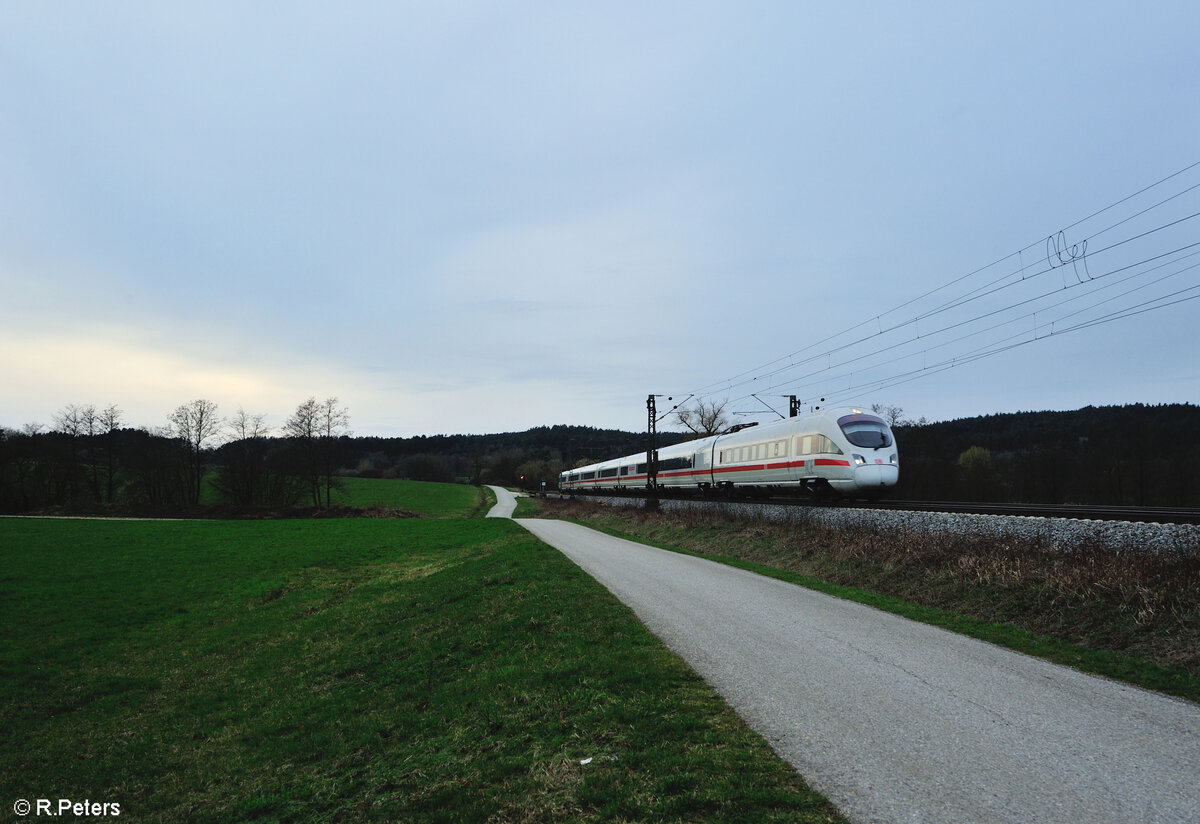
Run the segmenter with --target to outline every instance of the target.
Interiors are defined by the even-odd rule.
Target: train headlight
[[[857,454],[852,454],[852,458],[855,465],[858,466],[865,465],[866,461],[863,455]]]
[[[894,465],[898,464],[898,454],[894,453],[890,455],[890,464]]]

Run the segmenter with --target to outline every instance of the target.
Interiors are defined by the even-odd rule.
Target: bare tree
[[[249,505],[267,503],[269,475],[266,463],[267,448],[265,440],[271,432],[265,423],[266,415],[248,413],[240,407],[237,412],[226,421],[226,429],[231,442],[223,449],[224,461],[218,472],[217,487],[234,505]]]
[[[188,448],[189,462],[185,476],[185,501],[194,504],[199,504],[203,480],[205,444],[220,433],[222,422],[217,413],[217,403],[203,399],[198,399],[180,406],[171,414],[169,430],[173,437],[183,442]]]
[[[348,408],[338,408],[338,397],[330,397],[319,405],[319,416],[318,420],[321,430],[322,437],[329,438],[336,438],[350,435],[349,424],[349,415]]]
[[[284,423],[284,433],[291,443],[291,452],[295,458],[295,464],[292,468],[293,472],[302,477],[309,490],[314,508],[320,505],[321,498],[320,493],[318,452],[318,404],[314,396],[299,404],[293,414]]]
[[[81,459],[84,451],[85,441],[94,431],[96,414],[94,406],[86,406],[70,404],[55,413],[53,426],[55,431],[67,437],[65,468],[60,462],[60,471],[57,475],[60,489],[65,486],[68,499],[75,503],[79,497],[79,481],[83,475]]]
[[[234,440],[248,440],[269,437],[270,429],[265,425],[266,414],[248,414],[243,408],[239,408],[237,412],[225,422],[227,430]]]
[[[74,404],[70,404],[55,413],[52,420],[52,430],[69,438],[66,445],[67,453],[65,476],[60,482],[59,478],[63,475],[61,470],[56,472],[56,485],[60,486],[65,485],[69,499],[75,499],[78,479],[79,450],[78,441],[81,429],[79,408]],[[64,462],[56,459],[55,464],[61,467]]]
[[[874,404],[870,407],[874,413],[880,417],[887,423],[889,427],[895,427],[901,423],[903,415],[903,407],[880,404]]]
[[[97,438],[101,430],[101,417],[94,405],[90,404],[80,409],[81,434],[83,435],[85,448],[84,455],[86,462],[86,476],[93,500],[97,503],[101,501],[100,466],[97,444]]]
[[[105,437],[106,479],[106,501],[111,504],[114,500],[114,482],[115,476],[117,436],[116,434],[122,423],[122,412],[116,404],[111,404],[99,415],[99,424]]]
[[[904,426],[923,426],[927,425],[927,420],[923,417],[917,420],[903,418],[904,412],[903,407],[880,404],[874,404],[870,407],[874,413],[884,419],[887,424],[891,427]]]
[[[727,399],[706,402],[702,399],[696,401],[694,407],[682,406],[674,413],[677,422],[692,432],[698,437],[702,437],[717,434],[728,428],[729,420],[725,413],[725,409],[728,403]]]
[[[78,436],[81,431],[81,416],[80,407],[74,404],[70,404],[55,413],[53,417],[53,430],[74,437]]]
[[[340,439],[350,435],[348,408],[338,406],[338,399],[330,396],[320,405],[318,422],[320,427],[321,441],[321,466],[326,508],[331,505],[332,490],[341,488],[340,479],[336,477],[341,449],[339,449]]]
[[[314,506],[331,506],[333,489],[340,487],[336,475],[339,439],[350,434],[348,409],[338,406],[338,398],[331,397],[322,402],[317,402],[314,396],[299,405],[291,417],[285,422],[284,431],[300,450],[305,466]]]

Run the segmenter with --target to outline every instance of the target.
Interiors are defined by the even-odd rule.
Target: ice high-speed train
[[[826,409],[774,422],[735,429],[729,432],[658,449],[657,485],[661,489],[689,489],[703,491],[768,490],[774,488],[791,488],[804,491],[818,498],[878,498],[898,482],[898,454],[892,431],[882,419],[854,408]],[[645,452],[565,471],[559,477],[560,490],[568,492],[645,488],[648,478]]]

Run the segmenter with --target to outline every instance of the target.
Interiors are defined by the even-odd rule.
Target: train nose
[[[863,492],[881,491],[896,484],[898,480],[898,466],[891,464],[880,463],[878,464],[864,464],[855,467],[854,476],[855,485]]]

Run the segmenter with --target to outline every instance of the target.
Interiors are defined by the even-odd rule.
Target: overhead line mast
[[[647,399],[648,421],[648,428],[646,466],[647,475],[645,508],[649,510],[655,510],[659,508],[657,493],[657,475],[658,453],[656,445],[656,426],[657,422],[656,401],[656,395],[650,394]]]

